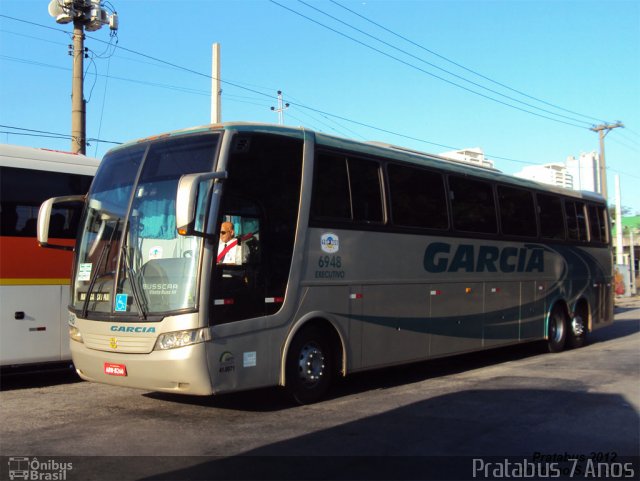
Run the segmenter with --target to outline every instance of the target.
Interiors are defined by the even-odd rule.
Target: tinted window
[[[221,227],[222,221],[232,222],[242,257],[237,265],[216,264],[211,299],[235,299],[234,304],[214,306],[210,323],[222,323],[273,313],[281,308],[282,302],[265,303],[266,298],[284,298],[290,271],[297,227],[302,173],[303,140],[282,136],[257,134],[237,134],[233,141],[232,152],[227,166],[230,177],[224,182],[224,200],[220,209],[217,227]]]
[[[343,156],[321,153],[316,159],[312,199],[311,214],[313,218],[326,218],[351,220],[351,213],[350,198],[346,158]]]
[[[588,205],[589,223],[591,240],[595,242],[608,242],[608,232],[605,208],[593,205]]]
[[[500,212],[501,226],[503,234],[507,235],[536,237],[537,233],[536,219],[532,193],[522,189],[500,186],[497,187]]]
[[[92,180],[90,176],[7,167],[1,167],[0,172],[0,235],[24,237],[35,237],[38,212],[42,203],[49,198],[66,195],[82,195],[87,193]],[[66,208],[61,206],[53,209],[49,234],[53,238],[75,238],[77,232],[80,210],[71,208]]]
[[[351,186],[353,221],[374,222],[383,222],[382,195],[380,177],[380,166],[377,162],[363,159],[349,158],[348,163],[350,188]]]
[[[450,176],[449,181],[449,185],[454,226],[456,230],[467,232],[488,233],[497,233],[496,215],[493,194],[490,183],[461,177]]]
[[[537,201],[540,225],[541,237],[548,239],[556,239],[560,240],[565,239],[565,233],[563,211],[560,197],[551,195],[541,194],[537,194]]]
[[[418,227],[438,229],[448,229],[448,222],[446,197],[442,175],[414,167],[391,164],[387,167],[388,175],[392,216],[394,224],[401,226]]]
[[[348,158],[343,155],[320,153],[317,158],[314,176],[314,182],[311,211],[312,218],[328,218],[370,223],[383,221],[383,210],[380,168],[380,164],[375,161],[358,158]]]
[[[229,160],[229,178],[225,188],[227,192],[244,199],[251,199],[264,210],[266,218],[261,227],[261,245],[268,264],[269,273],[268,288],[283,296],[288,277],[295,238],[300,195],[302,168],[302,141],[281,136],[261,135],[256,134],[250,137],[250,147],[245,151],[234,153]]]
[[[583,241],[587,241],[586,219],[584,209],[584,204],[580,202],[570,201],[565,201],[565,208],[567,220],[568,236],[569,240]]]

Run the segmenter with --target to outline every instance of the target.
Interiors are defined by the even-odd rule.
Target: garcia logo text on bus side
[[[423,263],[425,270],[432,273],[453,272],[461,271],[468,272],[501,272],[505,273],[520,272],[544,272],[544,251],[542,247],[529,245],[520,248],[514,247],[506,247],[500,248],[495,246],[463,244],[458,245],[453,253],[451,244],[435,242],[428,245],[425,251]]]

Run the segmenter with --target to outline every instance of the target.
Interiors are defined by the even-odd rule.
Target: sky
[[[564,162],[567,157],[599,150],[598,134],[591,127],[621,121],[625,128],[612,129],[605,138],[609,202],[615,202],[615,176],[620,178],[622,204],[633,214],[640,212],[640,1],[525,0],[208,0],[112,0],[102,5],[119,16],[117,37],[107,27],[87,33],[85,71],[88,146],[87,155],[100,157],[117,143],[210,122],[212,43],[221,45],[222,120],[277,123],[277,90],[284,92],[284,123],[350,138],[379,141],[433,153],[479,146],[500,170],[512,175],[528,165]],[[70,151],[71,112],[71,24],[59,25],[48,13],[48,0],[0,0],[0,142]]]

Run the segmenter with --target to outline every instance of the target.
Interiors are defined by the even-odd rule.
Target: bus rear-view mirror
[[[53,244],[48,241],[51,239],[75,238],[77,232],[77,228],[84,204],[85,196],[81,195],[71,195],[51,198],[45,201],[39,209],[37,227],[37,238],[38,242],[41,247],[52,248],[64,250],[73,250],[74,246],[59,244]]]
[[[197,197],[199,185],[203,182],[214,180],[222,180],[228,177],[227,172],[210,172],[208,173],[202,173],[183,175],[179,180],[176,199],[176,226],[179,235],[189,235],[193,233],[196,210]]]

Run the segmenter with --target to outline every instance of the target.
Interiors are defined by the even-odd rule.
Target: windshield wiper
[[[147,320],[146,305],[146,299],[142,298],[139,292],[138,293],[138,288],[135,274],[131,266],[128,251],[128,247],[123,242],[122,247],[122,253],[124,258],[125,266],[129,275],[131,287],[132,294],[142,320]]]
[[[82,318],[86,318],[88,314],[88,308],[91,294],[94,288],[100,272],[100,267],[102,263],[105,258],[107,252],[110,251],[112,243],[120,222],[119,218],[116,223],[109,239],[107,243],[103,247],[100,254],[96,267],[91,276],[90,282],[88,287],[82,309]],[[95,242],[100,241],[97,238]]]

